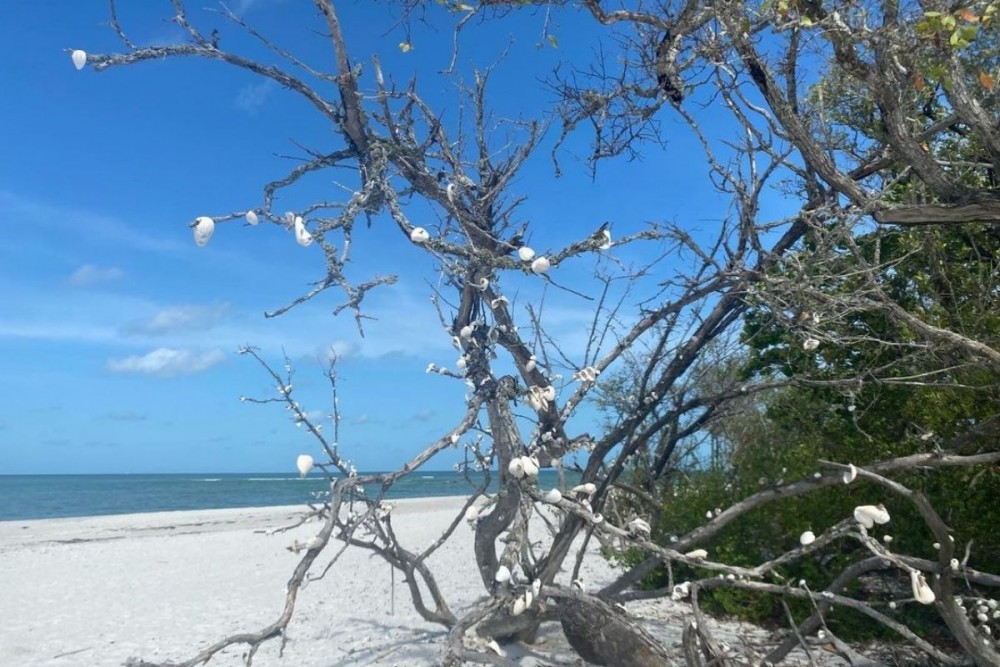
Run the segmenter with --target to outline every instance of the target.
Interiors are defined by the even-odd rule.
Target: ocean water
[[[213,474],[60,475],[0,475],[0,521],[70,517],[162,511],[293,505],[316,501],[318,495],[330,490],[323,476],[313,475],[303,478],[287,473],[221,473]],[[418,472],[399,480],[387,494],[387,498],[406,498],[463,495],[468,494],[481,483],[481,478],[472,476],[471,480],[456,472]],[[544,489],[556,486],[556,476],[553,470],[542,470],[538,482]]]

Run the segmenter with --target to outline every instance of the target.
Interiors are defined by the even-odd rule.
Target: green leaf
[[[557,38],[554,35],[550,34],[547,37],[550,44],[553,48],[558,48],[559,46]]]

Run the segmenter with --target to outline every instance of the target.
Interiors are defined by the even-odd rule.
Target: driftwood
[[[559,615],[564,634],[570,644],[582,658],[594,664],[621,667],[662,667],[673,662],[660,643],[642,628],[630,620],[626,612],[593,596],[579,595],[561,601]]]

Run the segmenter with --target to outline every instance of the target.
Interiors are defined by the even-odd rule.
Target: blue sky
[[[382,219],[357,233],[353,277],[363,280],[375,273],[397,273],[401,281],[368,297],[366,337],[361,339],[350,317],[332,317],[339,296],[334,291],[272,320],[262,315],[302,294],[324,269],[320,249],[298,247],[287,233],[274,226],[220,225],[207,248],[195,247],[188,225],[195,217],[244,210],[260,203],[262,184],[286,174],[297,142],[322,151],[339,147],[323,120],[289,92],[221,64],[189,58],[102,71],[74,70],[67,49],[106,53],[121,47],[107,24],[106,2],[0,2],[0,37],[6,48],[0,76],[0,332],[0,474],[292,470],[297,453],[319,450],[278,408],[241,404],[240,395],[271,397],[273,384],[249,359],[234,354],[240,345],[256,345],[279,368],[284,351],[295,362],[297,400],[320,418],[331,410],[322,364],[330,348],[343,355],[339,366],[343,452],[365,471],[392,467],[455,424],[463,411],[463,383],[423,373],[428,362],[451,366],[457,356],[432,309],[427,281],[435,281],[435,264]],[[699,206],[711,197],[702,169],[691,171],[694,147],[675,119],[663,118],[664,131],[678,135],[667,152],[640,161],[608,163],[595,183],[573,154],[586,154],[583,135],[562,153],[563,178],[555,179],[548,153],[554,130],[512,189],[529,198],[519,214],[532,222],[532,245],[543,252],[611,221],[618,236],[645,224],[685,216],[693,229],[714,224]],[[540,80],[558,63],[588,60],[602,36],[589,21],[570,12],[551,18],[560,46],[539,48],[545,16],[528,10],[499,23],[467,27],[458,66],[465,81],[509,46],[508,56],[496,66],[490,96],[499,116],[536,115],[549,108],[552,98]],[[434,7],[429,15],[437,30],[416,22],[409,33],[381,2],[338,2],[355,60],[366,62],[377,53],[387,74],[402,82],[415,72],[426,98],[453,120],[458,109],[457,80],[441,74],[451,56],[450,18]],[[248,21],[319,68],[331,68],[331,46],[319,36],[311,2],[244,0],[233,5]],[[179,41],[167,0],[121,0],[119,19],[140,45]],[[550,294],[546,322],[573,354],[591,317],[587,303]],[[190,3],[189,18],[207,31],[220,26],[223,46],[259,57],[261,51],[236,29],[201,8],[212,3]],[[329,173],[287,193],[277,206],[293,208],[337,193]],[[522,302],[542,298],[542,281],[515,276],[504,278]],[[560,281],[579,285],[595,262],[584,259],[555,273]],[[404,55],[397,46],[406,39],[415,47]],[[433,466],[449,467],[459,452]]]

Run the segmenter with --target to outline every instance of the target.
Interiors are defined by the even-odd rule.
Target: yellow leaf
[[[399,43],[398,47],[403,53],[407,53],[412,49],[412,45],[406,41],[404,41]]]
[[[959,17],[968,22],[979,22],[979,16],[969,9],[965,9],[959,12]]]
[[[995,87],[996,83],[995,79],[991,75],[984,71],[980,71],[978,77],[979,82],[983,88],[988,91],[992,91]]]

